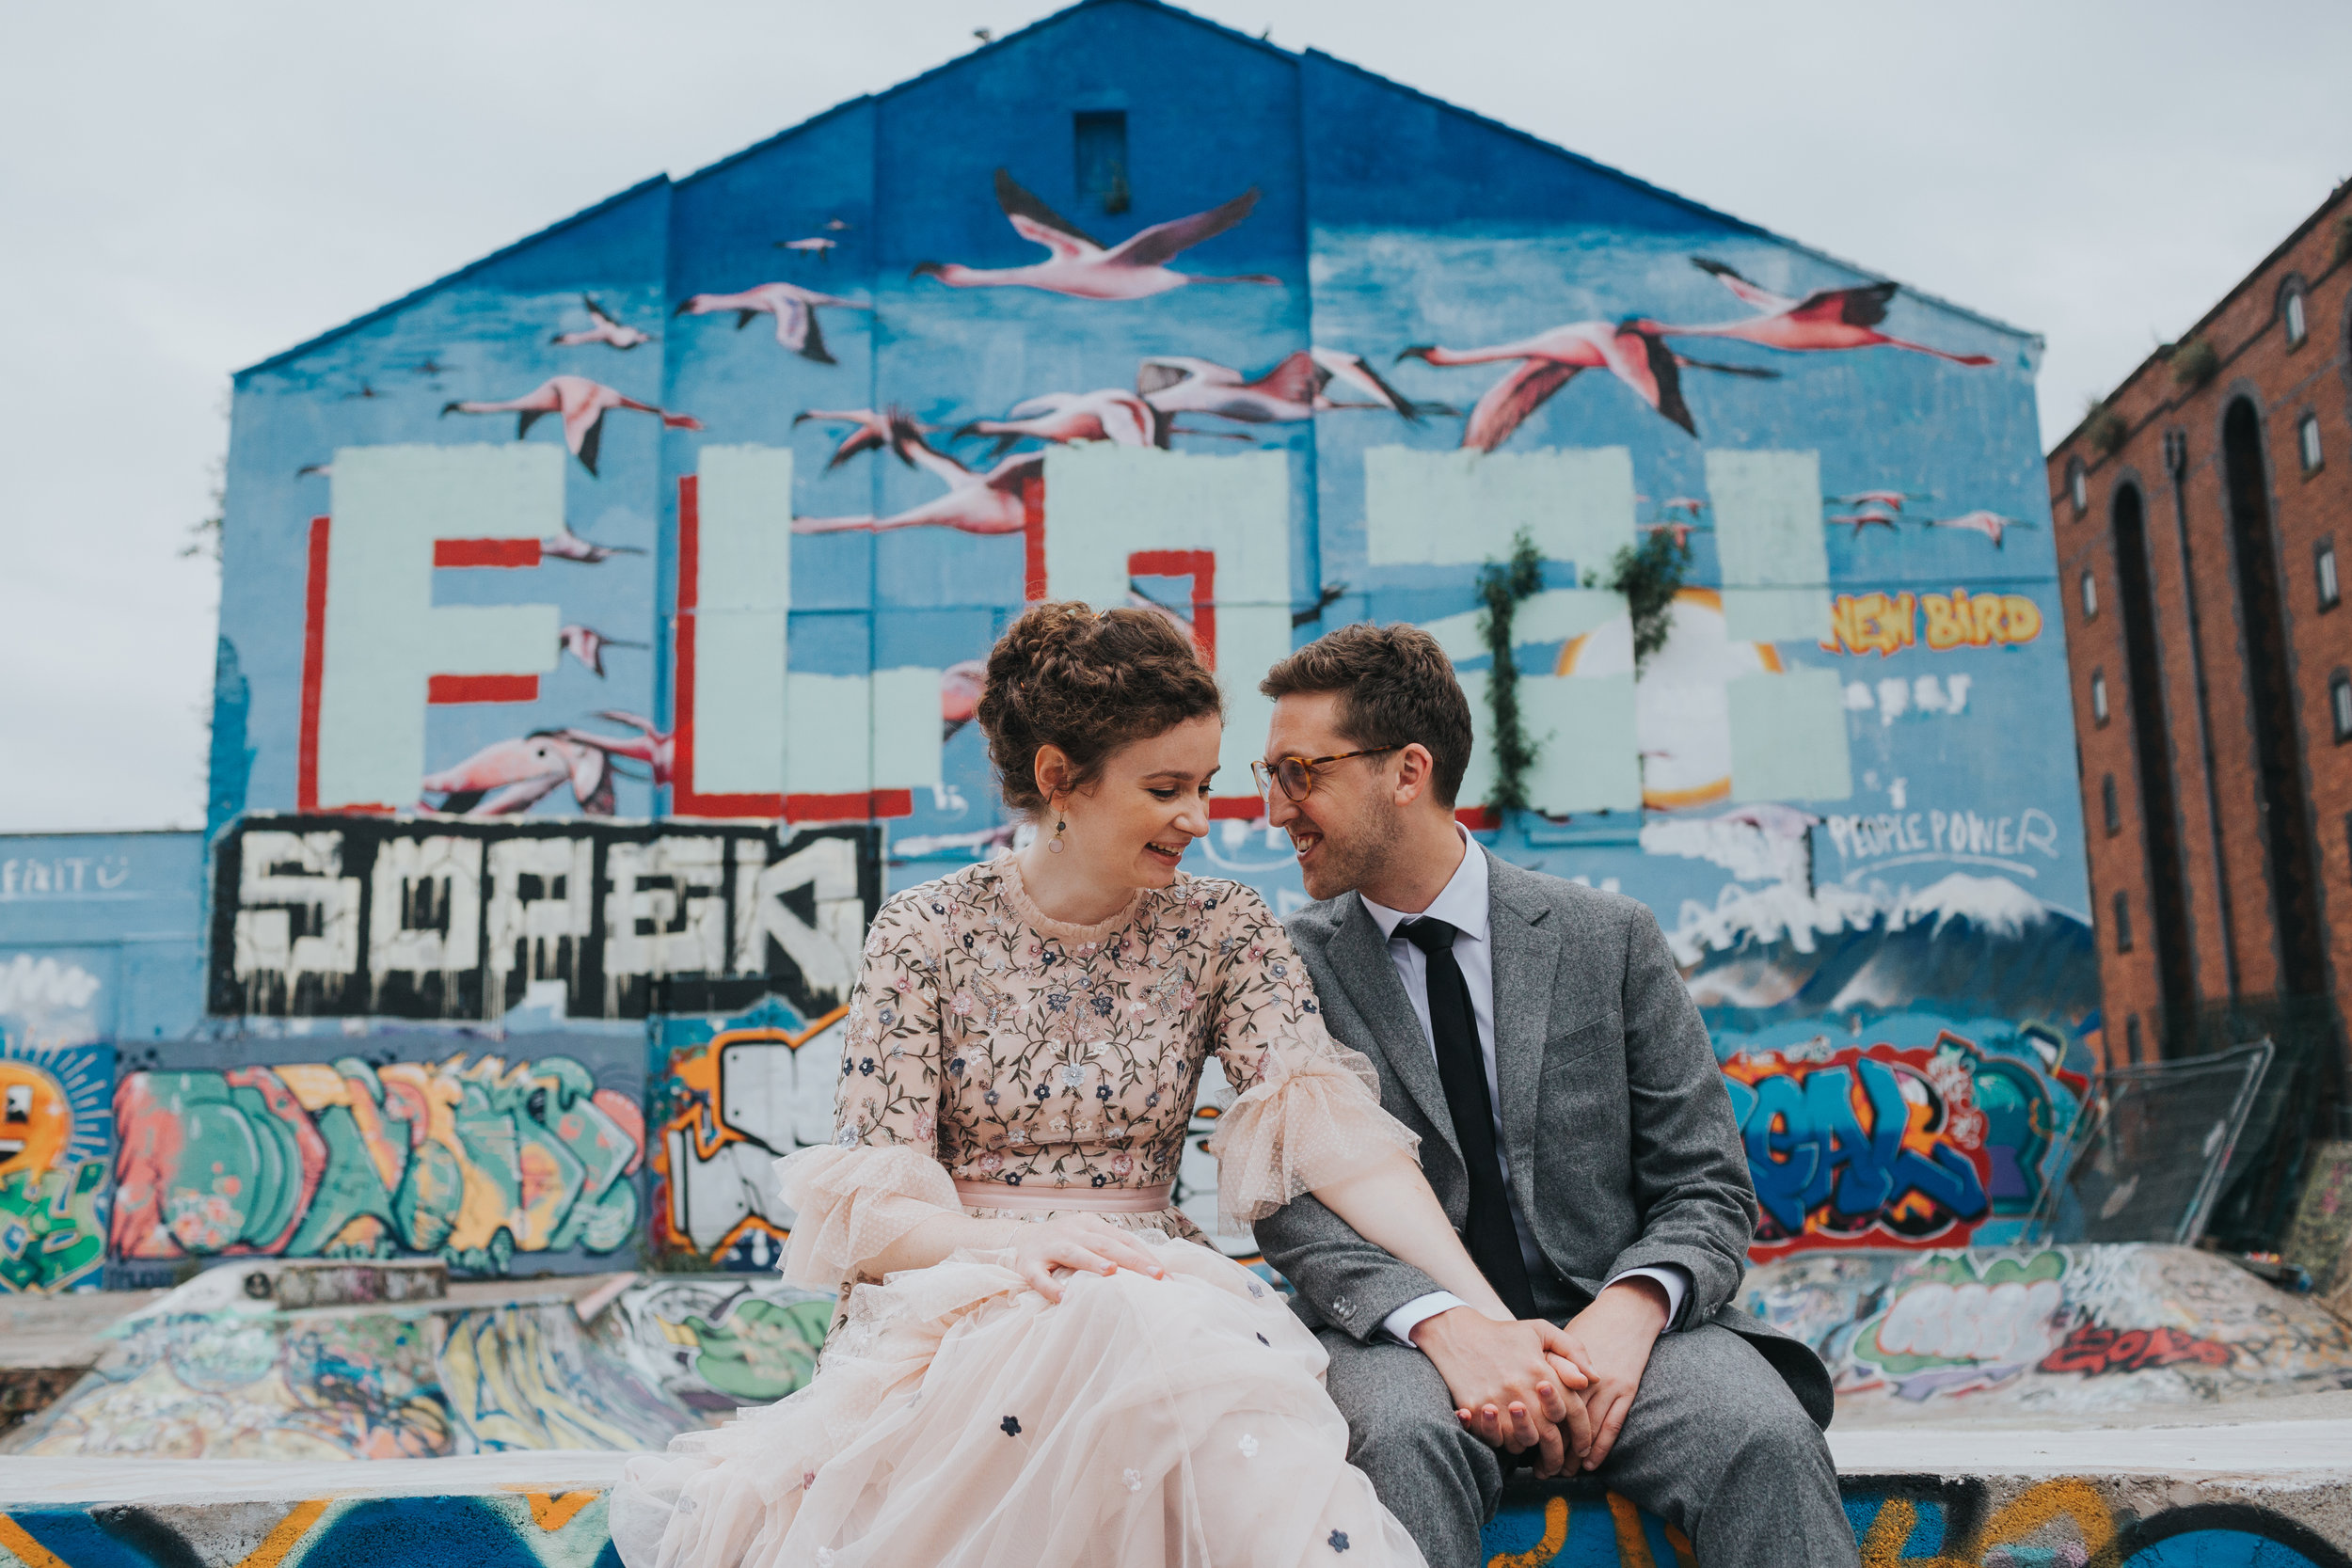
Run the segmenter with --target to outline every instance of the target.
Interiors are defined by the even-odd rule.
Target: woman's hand
[[[1057,1268],[1109,1275],[1122,1266],[1155,1278],[1165,1278],[1165,1271],[1152,1252],[1130,1233],[1112,1225],[1094,1213],[1064,1214],[1041,1223],[1022,1225],[1013,1247],[1015,1270],[1051,1303],[1062,1300],[1062,1284],[1054,1276]]]

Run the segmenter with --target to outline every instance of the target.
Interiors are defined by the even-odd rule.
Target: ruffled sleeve
[[[918,1225],[941,1212],[961,1212],[952,1180],[936,1157],[942,1047],[937,930],[926,915],[917,889],[885,902],[871,929],[847,1014],[832,1145],[803,1148],[776,1163],[783,1198],[796,1215],[781,1266],[787,1281],[817,1289],[835,1289]]]
[[[1232,916],[1221,936],[1216,1052],[1237,1099],[1222,1113],[1208,1149],[1219,1159],[1219,1223],[1228,1231],[1243,1229],[1307,1191],[1358,1175],[1402,1151],[1413,1157],[1419,1139],[1379,1106],[1376,1072],[1366,1057],[1330,1038],[1306,969],[1282,927],[1256,892],[1237,885],[1219,898]]]

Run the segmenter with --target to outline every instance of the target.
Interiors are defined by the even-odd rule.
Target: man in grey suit
[[[1350,1423],[1351,1454],[1437,1568],[1478,1568],[1481,1523],[1493,1513],[1507,1467],[1532,1460],[1537,1475],[1585,1470],[1686,1533],[1703,1568],[1857,1563],[1822,1432],[1833,1411],[1829,1377],[1814,1353],[1734,1305],[1756,1212],[1742,1145],[1708,1039],[1651,912],[1635,900],[1511,866],[1470,841],[1452,814],[1472,745],[1470,707],[1443,650],[1418,628],[1358,624],[1328,634],[1274,667],[1261,687],[1277,704],[1260,779],[1272,825],[1289,831],[1312,904],[1289,921],[1333,1035],[1375,1063],[1385,1106],[1420,1136],[1422,1167],[1477,1263],[1521,1322],[1488,1320],[1360,1236],[1308,1195],[1257,1223],[1257,1239],[1329,1354],[1328,1389]],[[1574,1362],[1588,1386],[1563,1395],[1549,1356]]]

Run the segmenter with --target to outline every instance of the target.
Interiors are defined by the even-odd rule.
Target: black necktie
[[[1400,924],[1395,931],[1424,952],[1429,1019],[1436,1056],[1454,1127],[1468,1170],[1470,1195],[1464,1240],[1470,1256],[1510,1310],[1523,1320],[1538,1315],[1511,1214],[1495,1139],[1492,1105],[1469,988],[1453,950],[1457,929],[1444,921],[1424,917]]]

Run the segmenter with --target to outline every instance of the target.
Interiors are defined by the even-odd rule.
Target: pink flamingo
[[[538,731],[518,738],[493,743],[449,768],[423,776],[421,789],[444,795],[439,806],[420,804],[423,810],[479,818],[520,814],[568,783],[580,808],[591,816],[612,816],[615,798],[605,754],[572,739],[567,732]]]
[[[1869,490],[1850,495],[1830,498],[1836,504],[1850,505],[1872,505],[1899,512],[1910,500],[1931,499],[1931,497],[1887,490]]]
[[[1645,327],[1670,337],[1694,336],[1737,339],[1788,352],[1836,351],[1875,346],[1891,346],[1968,366],[1989,366],[1995,362],[1992,356],[1961,356],[1875,331],[1900,285],[1890,281],[1812,292],[1799,300],[1759,287],[1725,264],[1707,258],[1692,258],[1693,265],[1718,278],[1734,295],[1761,313],[1745,321],[1697,326],[1675,326],[1645,322]]]
[[[1006,419],[972,420],[954,432],[957,438],[972,435],[997,436],[995,454],[1000,456],[1025,436],[1057,444],[1084,441],[1106,441],[1120,446],[1165,448],[1168,443],[1168,421],[1145,399],[1120,389],[1110,388],[1083,393],[1049,393],[1031,398],[1013,406]]]
[[[2003,547],[2003,535],[2007,530],[2029,528],[2035,526],[2021,520],[2009,518],[1988,510],[1976,510],[1952,518],[1927,520],[1926,527],[1980,532],[1989,538],[1998,549]]]
[[[571,532],[567,525],[563,532],[539,540],[542,558],[571,561],[590,564],[600,563],[615,555],[647,553],[643,547],[608,546],[592,543]]]
[[[1259,378],[1247,379],[1237,371],[1199,357],[1157,356],[1139,361],[1136,385],[1147,403],[1164,414],[1198,412],[1246,422],[1295,422],[1326,410],[1386,408],[1413,422],[1426,413],[1456,414],[1450,404],[1415,403],[1385,381],[1359,356],[1343,351],[1312,347],[1293,352]],[[1327,387],[1337,379],[1370,394],[1374,402],[1339,402],[1327,396]]]
[[[806,254],[816,254],[820,261],[829,261],[829,254],[839,243],[831,237],[813,236],[798,239],[775,242],[775,247]]]
[[[627,397],[613,388],[577,375],[557,375],[521,397],[500,401],[453,401],[443,404],[441,416],[456,413],[472,415],[512,412],[519,414],[516,439],[522,439],[538,419],[551,412],[560,416],[567,447],[592,475],[596,474],[603,419],[614,408],[658,415],[665,427],[702,431],[700,420]]]
[[[1020,268],[977,269],[954,262],[922,261],[910,276],[930,276],[953,288],[1026,286],[1087,300],[1127,300],[1147,297],[1192,284],[1244,283],[1280,286],[1281,279],[1264,274],[1218,277],[1182,274],[1165,265],[1177,255],[1235,226],[1247,217],[1260,197],[1255,188],[1211,210],[1147,228],[1117,245],[1107,247],[1056,213],[1000,168],[994,173],[997,202],[1018,235],[1049,250],[1048,260]]]
[[[842,411],[807,410],[794,417],[793,427],[809,420],[848,424],[852,427],[839,441],[825,467],[828,472],[861,452],[888,447],[890,440],[890,418],[869,409]]]
[[[986,660],[963,660],[951,666],[942,673],[941,691],[943,739],[950,738],[975,717],[977,702],[984,687]]]
[[[1664,531],[1670,533],[1677,550],[1687,550],[1690,537],[1693,532],[1708,531],[1694,520],[1676,520],[1640,525],[1641,531],[1650,532]]]
[[[1515,360],[1518,367],[1485,393],[1471,411],[1460,446],[1491,452],[1531,415],[1582,370],[1605,369],[1661,415],[1695,436],[1695,424],[1680,392],[1679,368],[1689,367],[1760,378],[1773,378],[1776,372],[1693,360],[1668,350],[1649,324],[1589,321],[1564,325],[1515,342],[1457,352],[1428,344],[1408,347],[1398,355],[1442,367]]]
[[[631,736],[616,736],[568,727],[559,733],[563,738],[576,746],[588,748],[604,757],[623,757],[648,764],[654,785],[667,785],[673,782],[675,746],[673,735],[660,732],[646,719],[625,711],[602,710],[596,716],[603,720],[630,727],[639,733]]]
[[[977,534],[1018,533],[1025,527],[1026,512],[1024,491],[1027,481],[1042,477],[1044,453],[1034,451],[1013,455],[984,473],[975,470],[928,445],[918,425],[901,411],[890,415],[891,449],[902,461],[929,471],[949,485],[946,495],[892,516],[795,517],[794,532],[816,533],[851,531],[875,531],[912,527],[939,526]]]
[[[868,311],[872,307],[783,282],[769,282],[737,293],[707,293],[691,295],[678,306],[673,317],[735,311],[739,332],[757,314],[770,313],[775,318],[775,340],[782,346],[818,363],[837,363],[825,348],[815,309],[819,306]]]
[[[1872,526],[1882,526],[1892,531],[1898,531],[1898,519],[1891,514],[1882,509],[1871,507],[1853,514],[1830,515],[1826,520],[1830,525],[1851,525],[1855,538],[1859,540],[1865,528]]]
[[[623,324],[602,309],[593,297],[582,295],[582,302],[592,320],[593,325],[586,329],[557,333],[549,340],[555,346],[576,346],[599,342],[626,351],[654,340],[654,335]]]
[[[606,647],[646,648],[646,643],[611,638],[584,625],[574,624],[563,626],[559,632],[559,646],[562,652],[568,653],[600,678],[604,677],[603,652]]]

